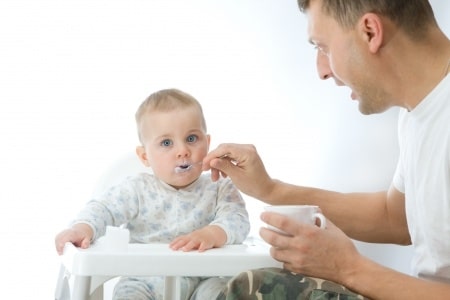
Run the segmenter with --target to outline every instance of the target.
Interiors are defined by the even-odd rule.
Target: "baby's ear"
[[[211,139],[211,138],[210,134],[207,134],[206,137],[207,138],[208,150],[209,150]]]
[[[137,146],[136,149],[136,153],[141,162],[147,167],[150,167],[150,163],[148,159],[147,160],[147,155],[143,146]]]

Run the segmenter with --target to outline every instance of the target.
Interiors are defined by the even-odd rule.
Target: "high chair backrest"
[[[125,154],[118,158],[115,162],[100,175],[98,180],[94,187],[93,195],[101,193],[106,189],[111,186],[119,183],[125,178],[139,173],[144,172],[152,173],[152,169],[143,165],[135,153],[131,152]]]

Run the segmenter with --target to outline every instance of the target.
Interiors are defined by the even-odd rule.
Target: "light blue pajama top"
[[[130,243],[170,243],[176,236],[184,235],[208,225],[219,225],[227,234],[227,244],[241,243],[247,236],[250,230],[250,224],[244,201],[240,193],[228,178],[212,182],[210,174],[204,173],[192,184],[182,189],[176,189],[157,178],[153,174],[141,173],[136,176],[125,179],[121,184],[111,187],[100,196],[88,202],[73,223],[86,223],[94,229],[94,240],[105,234],[106,226],[119,226],[125,223],[130,232]]]

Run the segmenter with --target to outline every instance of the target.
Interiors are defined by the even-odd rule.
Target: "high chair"
[[[273,259],[269,253],[269,246],[258,238],[248,238],[242,245],[229,245],[200,253],[196,251],[186,252],[171,250],[167,244],[125,244],[118,248],[108,247],[100,241],[112,238],[108,233],[87,249],[80,249],[69,243],[65,244],[64,252],[61,258],[61,265],[55,293],[55,300],[84,300],[88,299],[97,300],[103,299],[103,284],[113,278],[120,276],[165,276],[164,300],[180,299],[179,276],[232,276],[247,270],[265,267],[282,267],[281,263]],[[149,172],[148,168],[144,168],[135,155],[127,155],[102,176],[93,194],[99,193],[107,187],[121,180],[126,176],[142,171]]]

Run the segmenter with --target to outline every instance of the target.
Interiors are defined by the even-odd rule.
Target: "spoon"
[[[188,164],[180,166],[175,167],[175,173],[180,173],[189,171],[194,166],[198,164],[202,164],[203,162],[204,161],[200,161],[193,163],[189,165]],[[228,155],[229,154],[224,154],[222,155],[216,158],[224,159],[222,158],[229,158]],[[230,162],[236,165],[238,163],[230,158]]]

